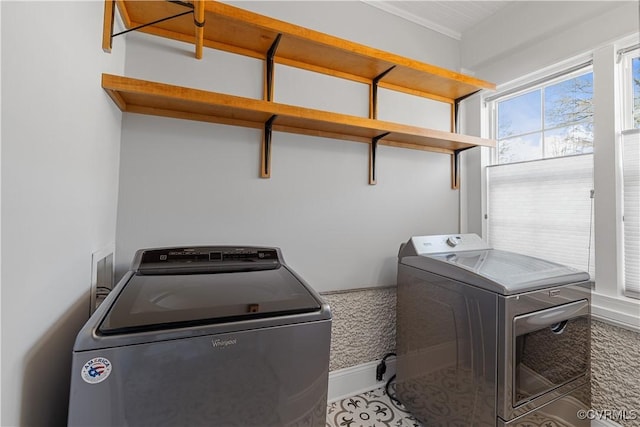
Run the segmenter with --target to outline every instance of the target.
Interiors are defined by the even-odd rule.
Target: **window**
[[[593,74],[590,65],[583,65],[535,82],[524,88],[504,94],[498,94],[491,100],[494,120],[493,127],[497,143],[494,165],[487,167],[487,239],[494,248],[518,252],[547,259],[594,273],[592,242],[593,205],[591,191],[593,187]]]
[[[593,152],[593,73],[583,71],[578,75],[564,79],[497,102],[497,162],[501,164],[514,162]]]
[[[620,51],[620,56],[622,68],[622,81],[623,119],[624,127],[621,140],[622,144],[621,151],[622,155],[623,185],[622,191],[623,205],[624,288],[625,296],[640,298],[640,49],[636,46],[632,48]]]
[[[595,282],[592,297],[592,314],[595,318],[640,331],[640,47],[638,33],[613,43],[607,44],[580,56],[500,87],[498,92],[484,98],[490,134],[502,145],[501,150],[483,150],[486,177],[485,198],[486,207],[483,234],[492,246],[545,258],[588,271]],[[553,139],[554,132],[563,136]]]

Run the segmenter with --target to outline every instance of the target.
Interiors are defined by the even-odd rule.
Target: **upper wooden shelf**
[[[117,0],[118,9],[126,27],[131,28],[150,23],[194,9],[194,14],[188,14],[151,25],[138,30],[143,32],[199,45],[194,17],[202,14],[204,8],[203,46],[263,59],[276,39],[281,34],[274,58],[274,62],[370,84],[377,76],[394,67],[379,83],[380,87],[451,102],[482,89],[496,89],[494,84],[465,75],[298,26],[215,1],[198,0],[192,3],[176,3],[163,1]]]
[[[102,86],[122,111],[257,128],[262,129],[272,116],[277,116],[272,122],[272,130],[370,143],[373,139],[387,133],[378,144],[452,154],[456,151],[480,145],[494,147],[494,141],[475,137],[372,119],[236,96],[154,82],[107,74],[102,74]]]

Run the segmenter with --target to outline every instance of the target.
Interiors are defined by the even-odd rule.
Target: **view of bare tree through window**
[[[593,72],[588,72],[559,82],[555,82],[497,103],[497,115],[498,163],[507,163],[593,152]]]

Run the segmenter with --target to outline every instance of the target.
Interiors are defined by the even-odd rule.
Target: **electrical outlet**
[[[92,254],[91,278],[90,299],[90,313],[91,315],[114,287],[114,244],[93,253]]]

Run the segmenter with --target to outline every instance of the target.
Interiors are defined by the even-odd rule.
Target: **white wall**
[[[458,228],[458,192],[450,189],[450,157],[444,154],[380,147],[378,157],[378,186],[368,186],[368,146],[364,144],[279,133],[274,134],[271,180],[258,179],[261,132],[257,130],[129,114],[125,114],[123,125],[116,250],[118,271],[125,270],[137,248],[183,244],[239,244],[272,245],[281,247],[288,263],[319,291],[394,284],[397,247],[411,235],[456,232]],[[300,25],[446,67],[458,68],[459,53],[456,41],[384,13],[361,2],[242,2],[239,6]],[[136,34],[127,38],[126,74],[131,76],[257,98],[262,94],[262,61],[206,50],[202,62],[192,58],[192,46]],[[368,115],[368,86],[283,67],[276,68],[275,100],[362,116]],[[412,123],[419,119],[424,125],[448,130],[450,109],[427,100],[401,99],[387,93],[381,97],[380,119],[400,118]]]
[[[103,2],[19,2],[1,1],[2,116],[2,224],[2,322],[2,416],[0,424],[4,426],[25,425],[65,425],[67,408],[72,347],[77,331],[88,317],[91,253],[114,240],[121,115],[100,87],[100,72],[107,71],[122,73],[124,64],[124,46],[117,40],[114,54],[102,53],[101,38]]]

